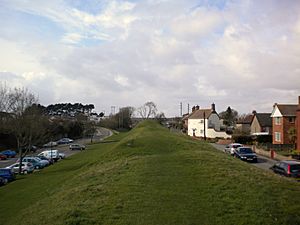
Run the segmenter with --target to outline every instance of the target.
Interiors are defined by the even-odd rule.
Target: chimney
[[[253,115],[257,114],[257,112],[258,111],[254,110],[252,112]]]
[[[192,112],[194,112],[196,107],[194,105],[192,108]]]
[[[216,112],[215,111],[215,104],[213,102],[211,106],[212,111]]]
[[[200,109],[199,105],[196,105],[195,109],[198,110]]]

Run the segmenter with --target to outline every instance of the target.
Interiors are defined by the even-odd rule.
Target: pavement
[[[102,127],[97,129],[96,133],[93,138],[93,143],[96,143],[102,141],[103,139],[108,137],[112,135],[113,133],[109,129],[103,128]],[[64,153],[66,157],[68,157],[72,155],[80,152],[80,150],[70,150],[69,147],[70,144],[62,144],[64,145],[59,145],[55,147],[51,148],[54,150],[59,150],[60,153]],[[18,157],[14,157],[16,158],[9,158],[6,160],[0,160],[0,168],[4,168],[15,163],[17,161]],[[74,140],[74,144],[75,143],[86,145],[91,143],[91,138],[84,138],[80,139]],[[46,148],[39,148],[35,153],[32,154],[30,153],[26,155],[36,155],[45,150],[49,150]]]

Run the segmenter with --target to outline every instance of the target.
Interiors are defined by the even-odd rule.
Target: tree
[[[229,126],[234,126],[236,123],[238,116],[238,112],[235,110],[230,108],[232,107],[228,106],[228,108],[224,111],[219,114],[220,116],[224,121],[224,125]]]
[[[33,143],[34,142],[42,137],[44,131],[43,127],[46,121],[42,115],[41,111],[37,106],[38,99],[30,92],[27,89],[23,88],[6,89],[1,86],[0,88],[0,92],[7,105],[5,109],[2,108],[6,114],[5,113],[5,118],[1,117],[2,129],[5,133],[14,135],[17,143],[17,150],[18,148],[20,162],[22,162],[23,158],[31,148]],[[19,172],[21,172],[21,163],[20,163]]]
[[[144,119],[147,119],[151,117],[155,117],[157,112],[157,108],[155,103],[153,102],[146,102],[146,103],[137,109],[138,114]]]
[[[166,118],[164,113],[162,112],[160,113],[158,113],[155,117],[157,121],[161,124],[165,121],[166,121]]]

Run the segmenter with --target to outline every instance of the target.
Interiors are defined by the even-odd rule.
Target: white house
[[[201,109],[197,106],[193,107],[193,112],[189,115],[188,120],[188,135],[191,136],[199,137],[216,138],[230,138],[232,137],[225,132],[221,131],[220,130],[222,124],[220,120],[219,116],[215,110],[215,104],[212,104],[212,105],[211,109]]]

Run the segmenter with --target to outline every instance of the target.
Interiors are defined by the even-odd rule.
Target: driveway
[[[257,155],[258,159],[258,162],[256,163],[251,163],[252,165],[262,169],[270,171],[269,170],[269,168],[274,165],[277,161],[260,155]],[[212,146],[217,149],[221,151],[223,151],[225,147],[225,145],[215,144],[216,143],[211,143]]]

